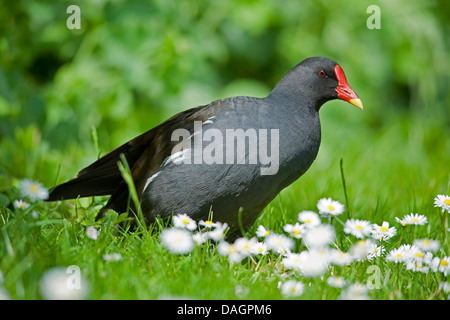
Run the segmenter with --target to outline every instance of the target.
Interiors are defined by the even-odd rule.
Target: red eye
[[[321,70],[318,72],[318,76],[322,78],[325,78],[327,75],[325,71]]]

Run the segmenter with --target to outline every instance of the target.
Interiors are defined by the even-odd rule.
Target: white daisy
[[[174,227],[179,228],[186,229],[192,231],[196,229],[197,225],[195,221],[186,214],[179,214],[174,216],[173,217],[173,223]]]
[[[10,298],[8,293],[5,288],[0,287],[0,301],[5,300],[10,300]]]
[[[342,288],[346,285],[346,281],[343,277],[339,277],[331,276],[327,278],[327,284],[331,286],[331,287],[338,288]]]
[[[354,257],[355,260],[361,261],[367,259],[368,255],[371,253],[374,243],[371,239],[364,239],[358,241],[352,245],[349,251],[350,255]]]
[[[297,222],[295,225],[290,224],[286,224],[283,228],[285,232],[289,233],[291,237],[298,239],[300,239],[306,229],[305,225],[301,225],[301,224]]]
[[[250,250],[252,254],[256,255],[261,254],[261,255],[265,255],[268,253],[267,246],[264,242],[260,242],[258,241],[254,243],[253,244]]]
[[[300,271],[303,276],[308,277],[315,277],[322,276],[328,269],[330,259],[327,253],[319,249],[314,249],[302,252],[303,255],[300,260],[299,265]]]
[[[343,213],[345,208],[344,205],[337,201],[333,200],[330,198],[323,198],[318,201],[317,206],[318,209],[320,214],[327,216],[334,216],[339,215]]]
[[[342,230],[346,233],[351,234],[358,238],[358,239],[362,239],[371,233],[371,225],[369,221],[363,220],[354,219],[350,219],[345,222],[344,230]]]
[[[398,247],[400,248],[393,249],[387,254],[386,259],[387,261],[391,261],[397,263],[401,262],[405,262],[407,258],[407,254],[405,251],[404,247]]]
[[[417,262],[421,262],[430,263],[432,259],[432,253],[430,252],[425,252],[423,251],[418,247],[414,245],[403,245],[399,247],[402,249],[402,247],[404,251],[404,255],[406,260],[411,260]]]
[[[272,232],[264,227],[265,226],[259,225],[256,231],[256,235],[259,237],[263,238],[269,236],[267,235],[271,235],[269,234]]]
[[[450,213],[450,196],[446,195],[436,195],[438,196],[434,198],[434,202],[435,206],[433,207],[438,207],[442,209],[442,212],[446,211]]]
[[[372,228],[371,232],[374,239],[381,240],[387,240],[394,236],[397,232],[396,228],[394,227],[389,227],[389,222],[384,221],[381,226],[380,226],[376,224],[372,224]]]
[[[357,282],[357,283],[351,285],[344,290],[341,294],[339,298],[342,300],[370,300],[370,298],[368,295],[368,289],[366,285],[361,284]]]
[[[373,258],[381,256],[385,253],[385,248],[382,246],[377,246],[376,244],[372,244],[371,247],[370,251],[367,257],[367,258],[369,261],[373,260]]]
[[[446,277],[450,272],[450,257],[444,256],[446,257],[441,258],[437,257],[433,258],[433,259],[429,264],[433,272],[438,272],[436,271],[442,272]]]
[[[208,220],[202,221],[204,220],[200,220],[198,224],[203,227],[209,229],[217,226],[217,224],[212,221]]]
[[[413,246],[410,244],[402,244],[402,245],[398,247],[398,249],[403,250],[406,255],[408,255],[411,250]]]
[[[88,226],[86,229],[86,234],[88,237],[89,238],[93,240],[97,240],[100,233],[96,228],[92,226]]]
[[[405,220],[406,219],[401,219],[397,217],[395,217],[395,221],[399,223],[403,226],[406,226],[407,224]]]
[[[234,289],[235,294],[238,298],[243,299],[247,297],[247,296],[250,291],[251,290],[247,287],[239,285],[236,285]]]
[[[287,297],[295,297],[300,296],[303,294],[304,290],[304,284],[301,282],[294,280],[289,280],[282,283],[281,282],[280,288],[281,294]]]
[[[188,253],[192,251],[195,245],[192,235],[189,231],[183,229],[175,228],[168,228],[161,231],[160,238],[163,245],[168,251],[174,254],[184,254]]]
[[[47,300],[79,300],[84,299],[88,295],[90,286],[88,282],[75,265],[75,269],[61,267],[57,267],[47,270],[42,276],[39,283],[40,287],[40,292],[43,298]]]
[[[447,297],[447,299],[450,299],[450,294],[448,294],[450,292],[450,283],[448,282],[442,282],[440,283],[439,284],[439,289],[443,291],[445,293],[449,295]],[[1,297],[1,291],[0,293],[0,299]]]
[[[405,221],[406,219],[407,224],[418,225],[423,225],[427,223],[428,222],[426,217],[423,215],[415,214],[411,213],[410,215],[405,216]]]
[[[281,254],[285,254],[293,249],[294,245],[294,240],[284,235],[280,234],[271,233],[270,235],[266,237],[265,243],[266,243],[268,249]]]
[[[321,222],[319,215],[315,212],[311,211],[303,211],[298,214],[298,222],[299,220],[302,224],[308,228],[311,228],[316,226],[320,224]]]
[[[335,264],[339,266],[349,265],[350,264],[354,261],[354,257],[349,253],[343,252],[339,250],[333,250],[330,256],[331,263]]]
[[[49,195],[48,191],[41,183],[35,182],[29,179],[24,179],[19,182],[19,186],[20,192],[22,196],[27,198],[32,201],[41,200],[45,200],[47,199]]]
[[[225,233],[228,228],[228,224],[226,223],[216,222],[216,226],[214,229],[214,230],[209,231],[206,233],[208,238],[214,241],[218,242],[224,239],[225,237]]]
[[[450,291],[450,283],[448,282],[443,282],[439,283],[439,289],[446,293],[449,293]]]
[[[114,261],[118,261],[122,260],[122,255],[119,253],[108,253],[110,254],[105,254],[102,256],[103,260],[107,262]]]
[[[335,230],[333,226],[329,224],[321,224],[313,228],[307,230],[304,235],[303,238],[304,243],[310,248],[320,248],[324,247],[332,242],[335,238]]]
[[[406,215],[404,216],[402,220],[397,220],[397,218],[395,219],[399,222],[404,226],[409,225],[423,225],[427,223],[428,222],[427,219],[424,215],[415,214],[411,213],[412,214]]]
[[[257,241],[256,238],[253,238],[249,239],[245,237],[240,237],[242,238],[237,238],[234,243],[234,246],[244,257],[252,254],[251,250],[253,246]]]
[[[201,232],[199,231],[192,235],[192,237],[196,245],[200,245],[204,243],[208,238],[208,237],[207,233]]]
[[[300,264],[301,260],[306,258],[305,255],[306,251],[302,251],[302,253],[294,253],[290,252],[286,254],[286,256],[282,259],[282,263],[285,268],[291,270],[291,269],[295,270],[300,271]]]
[[[18,209],[24,210],[28,208],[30,204],[25,201],[24,201],[20,199],[21,200],[14,200],[13,205],[14,203],[14,207],[16,207]]]
[[[428,273],[430,268],[426,265],[425,265],[421,262],[410,260],[405,263],[406,269],[406,270],[410,270],[416,272]]]
[[[428,239],[415,239],[413,242],[413,244],[424,251],[433,252],[435,252],[439,250],[440,244],[438,240]]]
[[[241,260],[245,258],[245,255],[244,255],[240,252],[237,249],[234,244],[231,244],[225,241],[221,241],[217,246],[217,250],[220,255],[225,256],[228,258],[229,262],[233,263],[237,263],[241,261]]]
[[[31,217],[34,219],[38,219],[39,217],[39,213],[35,210],[34,209],[31,213]]]

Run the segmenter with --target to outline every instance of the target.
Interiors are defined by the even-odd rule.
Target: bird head
[[[358,96],[349,85],[344,72],[340,65],[333,60],[321,57],[313,57],[305,60],[300,63],[289,72],[277,85],[272,92],[272,95],[289,97],[293,101],[297,100],[302,101],[308,100],[312,102],[317,110],[326,102],[335,99],[340,99],[346,101],[362,110],[363,104]]]

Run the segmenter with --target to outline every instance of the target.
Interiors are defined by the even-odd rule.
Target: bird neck
[[[325,101],[321,101],[310,95],[315,90],[307,84],[299,85],[294,73],[290,72],[280,80],[272,91],[268,96],[267,99],[278,106],[290,106],[294,107],[299,111],[304,111],[308,113],[318,112]]]
[[[297,113],[301,113],[314,115],[317,114],[322,104],[324,104],[319,101],[315,101],[311,99],[304,93],[298,90],[294,91],[288,90],[284,87],[279,89],[275,88],[266,98],[266,100],[273,108],[280,109],[285,109],[286,112],[291,111]]]

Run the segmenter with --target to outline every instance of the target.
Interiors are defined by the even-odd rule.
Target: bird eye
[[[321,78],[325,78],[327,75],[325,71],[324,70],[320,70],[318,73],[318,76]]]

